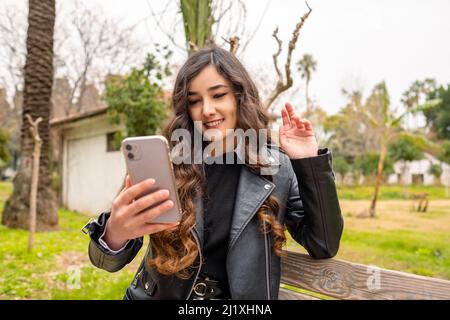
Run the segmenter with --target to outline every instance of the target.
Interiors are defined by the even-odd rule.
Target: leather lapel
[[[273,190],[275,188],[275,184],[263,177],[250,171],[246,166],[243,166],[240,177],[236,197],[232,221],[230,230],[228,251],[230,251],[244,228]]]

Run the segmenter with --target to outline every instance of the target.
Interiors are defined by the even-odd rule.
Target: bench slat
[[[450,299],[450,281],[379,268],[375,266],[368,266],[335,259],[313,259],[305,254],[287,251],[287,257],[282,259],[282,269],[281,282],[287,284],[340,299],[368,299],[372,300],[401,299],[413,300],[418,299],[430,300],[437,299]]]

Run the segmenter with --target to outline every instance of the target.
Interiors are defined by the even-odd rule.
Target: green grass
[[[420,275],[450,279],[450,249],[448,245],[450,242],[450,233],[446,233],[440,232],[431,234],[423,232],[404,230],[395,230],[368,232],[364,231],[346,230],[343,235],[341,243],[342,253],[338,254],[337,258],[345,259],[346,252],[360,253],[358,262],[363,264],[374,265],[389,269],[395,269]]]
[[[369,232],[366,231],[344,230],[340,246],[340,250],[335,258],[368,265],[375,265],[382,268],[401,271],[421,275],[445,279],[450,280],[450,249],[448,245],[450,242],[450,233],[429,234],[418,232],[402,230],[379,231]],[[306,252],[303,248],[299,247],[289,236],[288,249],[302,252]]]
[[[131,280],[136,269],[129,265],[120,272],[112,274],[96,268],[90,264],[87,254],[89,238],[79,231],[89,218],[86,216],[65,210],[59,210],[60,222],[60,231],[36,233],[33,252],[27,252],[28,233],[23,230],[15,230],[0,226],[0,259],[1,263],[0,286],[0,299],[121,299],[125,289]],[[80,280],[79,288],[73,286],[74,273],[72,267],[79,268]]]
[[[10,182],[0,182],[0,201],[5,200],[7,197],[12,191],[12,183]]]
[[[404,187],[399,185],[382,185],[380,189],[379,198],[380,200],[403,199],[407,199],[414,194],[421,193],[428,193],[431,200],[436,199],[450,199],[446,194],[445,187],[432,186],[412,185],[408,188],[409,197],[404,195]],[[374,186],[338,186],[338,194],[340,199],[351,200],[367,200],[372,198],[374,190]]]

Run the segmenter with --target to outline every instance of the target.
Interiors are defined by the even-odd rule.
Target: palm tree
[[[380,151],[374,194],[371,203],[369,210],[370,217],[375,217],[376,205],[381,184],[383,172],[383,166],[387,151],[387,146],[389,142],[394,140],[398,135],[401,122],[406,115],[435,106],[439,101],[438,99],[430,100],[423,105],[419,105],[411,109],[407,110],[397,117],[390,108],[390,104],[389,97],[385,82],[384,81],[376,85],[368,102],[364,113],[372,126],[379,129],[381,134]]]
[[[417,80],[413,82],[407,90],[403,93],[401,101],[406,107],[407,109],[411,109],[419,105],[421,101],[421,97],[426,97],[431,92],[435,90],[436,86],[436,80],[428,78],[422,81]],[[416,127],[417,125],[417,118],[416,120]],[[406,124],[409,126],[409,123]]]
[[[21,156],[18,171],[13,181],[13,193],[5,204],[2,216],[2,224],[14,228],[28,229],[29,221],[29,204],[32,161],[32,156],[34,144],[33,138],[30,134],[30,124],[25,115],[30,115],[33,120],[42,117],[42,122],[39,127],[39,134],[42,140],[42,146],[40,158],[38,191],[37,196],[37,230],[46,230],[56,228],[58,223],[56,196],[51,186],[50,164],[49,131],[50,100],[53,80],[53,41],[55,17],[55,0],[29,0],[28,27],[26,44],[27,48],[27,53],[24,71],[24,86],[21,137]]]
[[[301,74],[302,79],[305,79],[306,85],[305,91],[306,95],[306,102],[307,114],[309,114],[311,110],[311,106],[309,96],[309,83],[311,79],[312,75],[313,72],[316,71],[317,64],[312,55],[310,54],[305,54],[300,61],[297,62],[298,70]]]
[[[206,45],[214,43],[212,32],[212,26],[214,23],[214,18],[212,12],[212,0],[180,0],[180,9],[182,14],[185,33],[186,42],[189,54],[197,50],[202,48]]]

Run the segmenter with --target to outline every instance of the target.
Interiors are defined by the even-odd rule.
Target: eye
[[[215,94],[214,97],[216,99],[218,99],[226,95],[228,93],[222,93],[220,94]]]
[[[188,105],[190,106],[194,105],[200,101],[198,100],[194,100],[192,101],[188,100]]]

